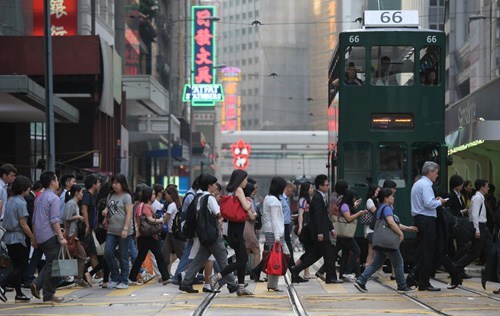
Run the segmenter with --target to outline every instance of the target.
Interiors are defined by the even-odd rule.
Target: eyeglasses
[[[324,186],[330,186],[330,184],[328,183],[324,184],[322,185]]]

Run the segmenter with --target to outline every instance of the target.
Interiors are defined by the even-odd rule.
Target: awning
[[[45,121],[45,111],[46,107],[45,100],[45,89],[30,79],[25,75],[8,75],[0,76],[0,103],[1,109],[0,122],[41,122]],[[54,95],[54,116],[56,121],[61,122],[66,122],[77,123],[79,120],[79,110],[60,98]]]

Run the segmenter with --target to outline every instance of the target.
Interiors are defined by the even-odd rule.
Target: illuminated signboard
[[[183,102],[194,101],[192,102],[199,101],[219,101],[219,102],[224,100],[224,95],[222,85],[218,84],[198,84],[194,85],[185,85],[184,89],[183,98]]]
[[[250,144],[246,143],[242,140],[240,139],[235,143],[231,144],[231,151],[233,155],[233,164],[234,168],[243,170],[248,168],[249,162],[249,156],[251,151],[251,147]]]
[[[222,110],[221,131],[241,131],[241,97],[238,91],[238,82],[240,81],[241,71],[235,67],[226,67],[221,70],[221,76],[224,87],[225,100],[222,104]]]
[[[410,129],[414,129],[414,118],[412,114],[406,113],[376,113],[371,115],[371,129],[395,130]]]
[[[223,101],[222,91],[218,86],[208,87],[215,83],[216,73],[214,67],[216,60],[216,53],[215,40],[216,36],[215,15],[215,6],[192,6],[192,18],[191,41],[192,50],[191,65],[192,72],[191,79],[192,86],[186,85],[184,91],[183,102],[190,101],[192,106],[214,106],[216,101]],[[214,90],[219,90],[219,93],[213,93]],[[196,85],[201,85],[201,87],[196,87]]]
[[[78,2],[77,0],[50,0],[51,16],[51,31],[52,36],[66,36],[77,35],[77,24]],[[44,36],[44,0],[33,0],[33,36]]]

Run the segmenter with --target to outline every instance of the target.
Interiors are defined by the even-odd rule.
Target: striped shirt
[[[60,203],[60,199],[53,190],[47,188],[39,197],[35,199],[34,206],[33,225],[34,229],[34,233],[37,243],[42,243],[46,241],[52,237],[56,235],[56,233],[51,225],[55,223],[60,223],[60,213],[59,209]]]

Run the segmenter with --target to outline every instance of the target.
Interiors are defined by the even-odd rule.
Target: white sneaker
[[[116,289],[119,284],[116,282],[110,281],[107,286],[108,289]]]
[[[143,285],[143,282],[139,280],[135,281],[132,281],[130,279],[128,284],[131,286],[138,286]]]
[[[144,272],[141,274],[142,280],[143,281],[141,282],[146,283],[152,280],[153,278],[154,280],[154,275],[152,275],[146,272]]]
[[[116,287],[116,289],[128,289],[129,286],[127,285],[129,284],[119,283]]]

